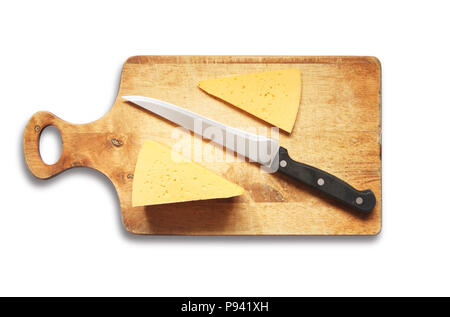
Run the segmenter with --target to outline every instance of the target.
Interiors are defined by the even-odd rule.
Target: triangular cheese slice
[[[198,85],[204,91],[248,112],[253,115],[280,128],[285,131],[291,133],[296,119],[300,103],[301,89],[301,74],[299,69],[286,69],[261,73],[253,73],[200,81]]]
[[[195,163],[184,158],[179,154],[164,146],[156,142],[150,140],[145,142],[139,154],[136,166],[133,180],[132,203],[133,207],[138,206],[151,205],[217,198],[226,198],[240,195],[244,193],[244,189]]]

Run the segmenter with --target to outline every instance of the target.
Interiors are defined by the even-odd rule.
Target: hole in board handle
[[[42,160],[45,164],[50,165],[55,164],[59,159],[61,155],[62,149],[62,139],[61,134],[58,128],[51,125],[44,128],[41,132],[39,139],[39,153]]]

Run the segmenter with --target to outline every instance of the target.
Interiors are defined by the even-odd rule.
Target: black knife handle
[[[366,213],[370,212],[375,207],[376,201],[375,196],[371,190],[358,191],[346,182],[326,172],[316,168],[293,160],[289,157],[287,149],[280,147],[279,152],[279,167],[278,171],[289,176],[326,194],[350,206],[359,211]]]

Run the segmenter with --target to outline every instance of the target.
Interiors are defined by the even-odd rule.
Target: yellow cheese
[[[243,188],[231,182],[191,161],[187,160],[177,153],[172,151],[167,147],[150,140],[145,142],[139,154],[136,166],[133,180],[132,203],[133,207],[138,206],[150,205],[217,198],[226,198],[243,194],[244,192]]]
[[[281,70],[262,73],[253,73],[215,79],[200,81],[198,85],[204,91],[248,112],[249,113],[290,133],[293,128],[297,115],[300,102],[301,90],[301,74],[299,69],[285,69]]]

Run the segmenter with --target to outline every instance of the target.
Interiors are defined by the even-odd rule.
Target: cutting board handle
[[[76,126],[62,120],[56,116],[49,112],[41,111],[34,114],[30,119],[25,127],[24,138],[23,142],[25,159],[28,166],[33,175],[39,178],[44,179],[51,177],[71,167],[70,161],[66,157],[70,154],[65,144],[67,137],[65,133],[67,129]],[[49,165],[43,162],[39,150],[39,141],[41,133],[45,127],[50,125],[57,127],[61,135],[62,143],[62,149],[60,158],[56,163]]]

